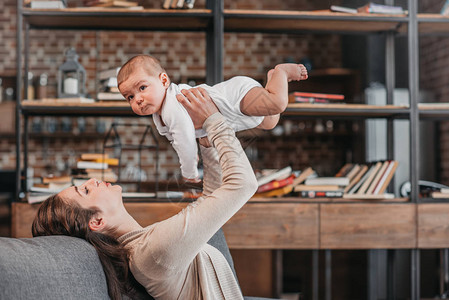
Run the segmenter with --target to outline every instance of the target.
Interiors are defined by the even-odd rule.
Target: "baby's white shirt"
[[[203,129],[195,130],[193,123],[187,111],[177,100],[176,96],[183,89],[188,89],[193,88],[186,84],[180,84],[178,85],[171,83],[167,90],[164,102],[163,102],[160,115],[157,113],[153,113],[153,120],[159,133],[167,137],[178,155],[181,168],[181,172],[183,177],[191,179],[198,177],[197,162],[197,148],[196,137],[203,137],[207,135]],[[201,87],[206,90],[232,129],[236,132],[256,127],[262,122],[264,117],[247,116],[242,113],[240,109],[240,103],[243,98],[253,87],[262,87],[258,82],[251,78],[244,76],[236,76],[226,81],[210,86],[203,84],[195,87]]]

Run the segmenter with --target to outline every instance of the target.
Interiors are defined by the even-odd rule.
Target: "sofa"
[[[105,276],[95,249],[86,240],[64,236],[45,236],[32,238],[0,238],[0,300],[19,299],[47,300],[52,299],[77,299],[90,300],[109,299]],[[208,243],[220,250],[226,258],[234,271],[232,259],[221,229],[211,239]],[[146,293],[138,296],[138,300],[151,299]],[[245,297],[245,300],[255,300],[263,298]]]

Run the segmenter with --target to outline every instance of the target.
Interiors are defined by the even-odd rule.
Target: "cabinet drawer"
[[[387,204],[381,203],[377,204],[321,204],[320,211],[320,218],[321,222],[320,227],[321,240],[320,249],[365,249],[388,248],[412,248],[416,247],[416,218],[415,205],[411,204]]]
[[[241,210],[228,221],[223,228],[230,248],[283,249],[318,249],[319,244],[318,215],[318,204],[290,203],[253,203],[249,202]]]
[[[432,204],[418,204],[418,248],[449,248],[449,204],[445,203],[436,203]]]

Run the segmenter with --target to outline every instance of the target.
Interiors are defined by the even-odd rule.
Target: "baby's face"
[[[120,84],[119,89],[122,94],[131,106],[133,112],[139,115],[150,115],[160,111],[165,95],[166,89],[168,88],[169,84],[168,76],[164,73],[160,74],[159,77],[149,75],[148,73],[141,69],[137,69],[124,81]]]

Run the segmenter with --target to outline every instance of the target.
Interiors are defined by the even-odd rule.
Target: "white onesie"
[[[176,96],[183,89],[189,89],[193,87],[185,84],[178,85],[171,83],[167,91],[165,99],[162,106],[160,116],[157,112],[153,114],[153,120],[159,133],[167,137],[178,155],[181,168],[182,176],[189,179],[193,179],[198,177],[197,162],[197,147],[196,138],[207,136],[206,132],[202,129],[195,130],[193,123],[187,111],[177,100]],[[237,76],[225,81],[217,84],[212,87],[204,84],[195,87],[202,87],[207,91],[214,102],[231,127],[235,132],[257,127],[262,122],[264,117],[256,116],[248,116],[243,114],[240,109],[240,103],[243,98],[253,87],[262,87],[258,82],[251,78],[244,76]]]

